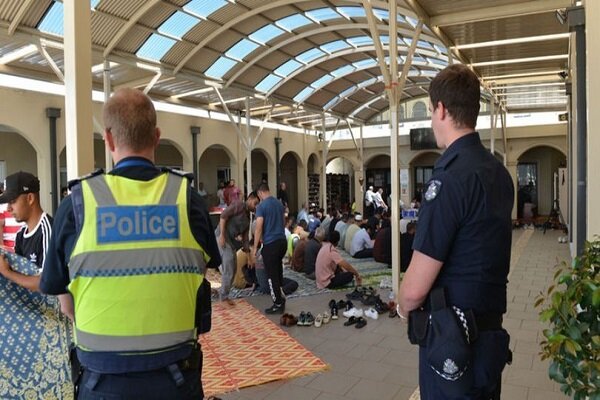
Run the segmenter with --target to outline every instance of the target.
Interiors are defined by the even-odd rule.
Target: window
[[[413,105],[412,112],[412,118],[426,118],[427,116],[427,107],[423,101],[418,101]]]

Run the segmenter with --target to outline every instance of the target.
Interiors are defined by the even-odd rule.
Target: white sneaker
[[[330,314],[326,311],[322,314],[323,316],[323,324],[325,324],[329,323],[331,318]]]
[[[321,327],[321,326],[323,322],[323,316],[320,314],[318,314],[314,322],[314,326],[318,328]]]
[[[358,318],[363,316],[363,310],[359,308],[354,307],[349,310],[343,312],[344,317],[349,318],[353,316]]]
[[[379,319],[378,318],[378,313],[375,309],[371,308],[370,308],[363,312],[365,316],[375,320]]]

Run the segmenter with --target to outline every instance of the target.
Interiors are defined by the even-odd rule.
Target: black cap
[[[2,195],[0,195],[0,204],[11,202],[16,199],[19,195],[27,193],[38,193],[40,189],[40,183],[38,178],[27,172],[20,171],[18,172],[7,176],[4,182],[4,191]]]

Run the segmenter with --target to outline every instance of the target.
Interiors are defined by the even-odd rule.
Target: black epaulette
[[[80,183],[80,182],[98,175],[104,174],[104,169],[102,168],[98,168],[92,172],[88,174],[69,181],[68,182],[68,189],[72,191],[72,187]]]
[[[195,181],[194,180],[194,174],[192,173],[180,170],[174,169],[167,167],[160,167],[160,170],[164,172],[169,172],[182,177],[186,178],[191,182]]]

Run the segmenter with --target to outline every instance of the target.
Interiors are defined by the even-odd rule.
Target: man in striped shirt
[[[39,191],[40,186],[38,178],[29,173],[20,171],[7,177],[5,183],[5,189],[0,198],[0,204],[7,203],[7,211],[11,213],[17,222],[25,224],[16,235],[14,252],[24,257],[39,267],[41,271],[51,234],[52,218],[43,211],[40,204]],[[23,287],[33,291],[39,291],[40,275],[28,276],[12,270],[4,257],[0,255],[0,274],[9,280]]]

